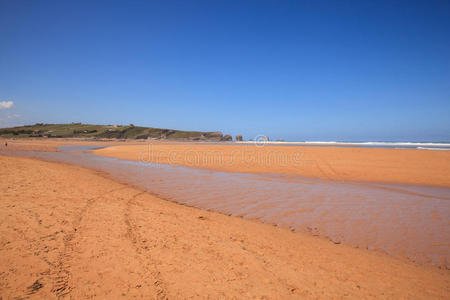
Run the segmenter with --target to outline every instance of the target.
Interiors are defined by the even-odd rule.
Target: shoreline
[[[32,214],[28,219],[27,213],[20,218],[28,221],[23,223],[8,222],[20,226],[30,226],[43,235],[57,226],[76,225],[77,231],[64,230],[64,235],[70,235],[73,249],[78,249],[63,264],[63,269],[57,271],[69,271],[65,291],[72,296],[88,296],[90,288],[98,295],[114,296],[123,293],[127,295],[139,295],[139,288],[129,286],[127,291],[122,291],[126,286],[117,283],[127,279],[122,276],[131,276],[129,280],[140,280],[147,272],[141,269],[142,277],[132,276],[126,270],[130,263],[139,270],[137,262],[145,262],[146,252],[153,253],[158,257],[158,272],[153,272],[159,284],[145,287],[148,294],[172,296],[237,296],[266,295],[270,297],[304,297],[345,295],[359,299],[380,297],[382,292],[387,297],[408,297],[445,299],[450,282],[448,270],[421,266],[374,251],[359,249],[346,245],[336,245],[326,239],[299,232],[293,233],[288,229],[184,206],[159,199],[130,186],[104,177],[97,171],[64,164],[46,162],[35,159],[0,156],[3,169],[2,192],[7,194],[3,201],[2,219],[7,218],[8,213],[27,208],[22,205],[31,205],[31,211],[39,214],[42,223],[51,227],[42,227]],[[114,270],[103,273],[109,268],[105,262],[119,254],[112,245],[125,242],[127,222],[111,216],[100,222],[106,212],[117,207],[122,207],[130,220],[140,219],[147,226],[141,227],[135,223],[134,230],[141,231],[138,235],[130,236],[131,241],[124,251],[136,244],[140,250],[133,250],[140,259],[124,262],[116,260]],[[22,280],[8,283],[16,287],[5,290],[2,286],[3,295],[20,295],[21,291],[27,293],[43,263],[35,261],[42,255],[48,257],[62,257],[43,253],[37,256],[25,251],[24,264],[30,268],[30,275],[21,275]],[[62,198],[53,196],[54,190],[48,188],[47,177],[57,180],[56,191],[64,193],[64,185],[70,186],[75,178],[88,192],[81,197],[87,202],[71,204],[69,193]],[[82,271],[87,262],[106,276],[106,287],[84,286],[80,285],[88,275],[95,283],[94,273]],[[25,195],[19,196],[24,202],[18,202],[11,197],[14,193],[5,188],[15,178],[22,178],[27,186],[26,190],[13,184],[13,189],[21,189],[22,193],[34,195],[34,200],[26,200]],[[56,280],[51,269],[48,275],[39,275],[43,288],[33,292],[42,297],[55,295],[51,287]],[[197,261],[191,250],[186,252],[185,247],[195,248],[204,251],[219,251],[220,257],[202,252],[207,258]],[[4,236],[19,239],[7,245],[27,246],[2,222],[0,228]],[[3,249],[3,266],[12,265],[8,260],[19,248],[9,246]],[[94,233],[102,239],[94,243],[97,247],[91,248],[86,240],[92,237],[87,231]],[[231,276],[236,271],[247,275],[236,281],[226,281],[227,274]],[[112,194],[91,201],[93,194],[102,195],[101,189],[113,190]],[[109,226],[115,227],[122,223],[124,235],[109,231]],[[51,221],[52,215],[67,214],[60,223]],[[197,281],[192,287],[182,284],[181,277]],[[51,212],[48,205],[57,204],[48,197],[64,201]],[[126,211],[127,203],[138,204],[139,210]],[[145,248],[144,240],[155,240],[154,248]],[[71,213],[83,212],[81,222],[78,217],[71,221]],[[262,273],[267,273],[268,282],[255,280]],[[12,176],[4,172],[11,167],[18,171]],[[239,294],[240,287],[244,287],[251,295]],[[216,282],[209,282],[210,272],[216,275]],[[56,242],[64,242],[63,236],[55,235]],[[32,178],[42,178],[43,183],[34,182]],[[164,246],[169,240],[172,244],[166,251]],[[125,192],[134,199],[126,201],[130,196],[119,196]],[[32,248],[43,247],[45,243],[40,245],[32,244]],[[61,245],[50,251],[62,251]],[[182,270],[183,276],[179,276],[175,269]],[[8,278],[17,278],[17,274],[9,274]],[[10,201],[14,201],[18,207],[11,207]],[[241,242],[235,240],[234,236],[240,236]],[[25,236],[35,234],[27,230]],[[272,251],[274,239],[278,243]],[[257,259],[262,255],[266,263]],[[69,220],[69,224],[64,225],[64,219]],[[221,237],[231,233],[231,238]],[[42,169],[48,170],[43,174],[39,174]],[[155,217],[144,217],[149,213]],[[166,224],[163,228],[156,224]],[[243,266],[238,263],[242,258]],[[131,195],[140,195],[141,199]],[[98,257],[96,253],[105,253]],[[162,223],[163,218],[170,218]],[[149,227],[157,230],[148,231]],[[37,195],[34,189],[40,190]],[[323,274],[322,268],[328,271]]]
[[[99,160],[93,157],[89,164],[80,164],[75,161],[69,160],[65,162],[71,165],[83,166],[97,171],[101,170],[107,178],[127,184],[131,184],[138,187],[151,191],[150,193],[159,197],[163,195],[166,200],[179,204],[186,205],[203,209],[208,209],[212,208],[220,213],[227,215],[240,215],[246,218],[254,218],[261,222],[272,224],[277,224],[295,230],[308,231],[312,228],[315,229],[311,233],[320,235],[331,241],[336,242],[336,241],[355,246],[373,248],[377,249],[394,257],[402,257],[421,264],[430,265],[446,266],[446,259],[445,250],[446,240],[445,235],[447,231],[443,228],[439,230],[439,226],[443,226],[448,220],[448,206],[443,203],[439,205],[439,200],[448,200],[448,189],[437,190],[431,186],[428,190],[425,185],[422,190],[419,186],[406,184],[394,185],[365,182],[329,180],[331,178],[326,178],[323,185],[316,181],[305,178],[302,179],[296,175],[269,174],[261,175],[260,182],[268,182],[263,185],[269,184],[275,189],[269,188],[269,190],[276,191],[283,194],[286,200],[281,208],[277,209],[275,201],[262,202],[254,206],[250,211],[248,204],[255,203],[256,198],[244,196],[248,203],[238,201],[240,196],[233,196],[226,198],[227,193],[225,189],[219,186],[223,186],[222,182],[218,185],[205,178],[205,181],[212,183],[211,187],[215,186],[216,195],[212,194],[205,187],[196,185],[195,189],[186,189],[185,184],[193,183],[189,176],[179,181],[180,177],[173,177],[170,173],[161,173],[162,178],[156,179],[160,181],[167,177],[171,180],[178,178],[178,184],[171,187],[176,190],[180,188],[186,191],[189,196],[185,197],[176,193],[166,191],[163,184],[153,184],[153,187],[146,187],[136,181],[136,176],[119,166],[115,166],[123,173],[118,175],[113,168],[105,168],[95,162]],[[364,221],[352,216],[351,210],[346,210],[347,205],[349,207],[359,207],[361,213],[370,217],[371,222],[365,222],[363,226],[357,232],[364,233],[364,236],[357,237],[351,232],[341,232],[345,236],[339,236],[339,230],[334,229],[330,231],[327,231],[329,227],[323,227],[328,222],[332,222],[336,228],[344,228],[341,226],[348,226],[352,224],[359,224]],[[306,190],[318,191],[314,193],[308,193],[309,196],[296,196],[292,194],[287,194],[290,189],[282,190],[270,183],[276,180],[277,175],[289,182],[295,182],[299,179],[302,184],[316,182]],[[314,185],[322,187],[324,192],[331,187],[336,192],[342,194],[342,188],[339,192],[339,186],[348,186],[348,196],[339,198],[342,203],[342,206],[331,209],[335,204],[329,201],[323,202],[322,197],[318,192],[324,194],[316,188],[313,188]],[[382,238],[373,238],[382,233],[380,229],[387,226],[391,226],[399,232],[407,231],[403,233],[411,239],[408,243],[401,236],[389,234],[389,236],[396,238],[387,241]],[[229,176],[241,176],[243,181],[238,190],[247,191],[246,183],[251,189],[255,184],[246,181],[245,176],[238,175],[247,173],[245,172],[238,172],[234,175],[230,173],[235,171],[224,171],[227,173],[222,173],[225,179]],[[104,150],[119,148],[125,148],[126,151],[132,148],[141,148],[146,145],[141,145],[118,144],[121,146],[111,146],[111,143],[105,143],[110,148],[105,148],[98,150],[86,150],[93,153]],[[370,199],[376,200],[374,192],[371,188],[386,190],[386,192],[377,202],[385,204],[377,207],[370,204]],[[193,150],[192,145],[178,144],[164,144],[157,146],[172,149],[183,146],[182,150],[188,153]],[[428,206],[414,204],[416,200],[410,202],[405,197],[420,197],[425,197],[421,201],[426,200]],[[357,193],[352,196],[352,190],[351,186],[367,186],[369,189],[362,193]],[[187,173],[192,169],[193,175],[199,172],[194,170],[199,168],[188,166],[188,169],[181,168],[176,172]],[[424,245],[428,245],[429,249],[434,249],[424,253],[413,253]],[[393,248],[392,241],[399,242],[403,240],[403,248]],[[281,214],[281,216],[290,215],[286,219],[269,217],[275,212]],[[198,152],[204,151],[205,146],[209,149],[214,148],[214,146],[208,145],[193,145],[198,149],[204,148]],[[375,216],[381,216],[388,215],[392,218],[385,219],[381,224]],[[333,217],[341,216],[346,215],[345,221],[333,221]],[[30,145],[23,143],[20,148],[15,148],[15,143],[11,151],[23,149]],[[292,201],[289,199],[296,199],[304,203],[291,206]],[[150,182],[156,178],[149,173],[146,178]],[[270,192],[269,193],[268,199],[276,199],[277,196]],[[399,221],[402,215],[404,219],[401,223],[406,222],[403,227],[399,226]],[[36,149],[36,144],[32,144],[29,150],[35,150],[40,151],[40,149]],[[392,192],[389,196],[389,191],[396,193],[403,193],[405,196],[398,194],[392,198]],[[77,146],[88,144],[83,142],[69,144]],[[406,203],[401,211],[402,205],[397,201],[401,199]],[[418,229],[414,224],[423,223],[422,229]],[[120,181],[120,177],[126,176],[131,175],[134,179],[123,178]],[[63,144],[59,143],[52,146],[56,146],[69,145],[67,142]],[[414,213],[414,209],[420,209],[420,214]],[[315,215],[315,220],[312,224],[310,218]],[[110,160],[111,167],[115,165],[114,160]],[[386,201],[384,199],[396,199],[394,202],[390,201]],[[369,205],[371,207],[368,211],[364,205]],[[433,207],[437,205],[435,210],[432,210],[428,207]],[[295,218],[299,218],[300,223],[296,223]],[[434,256],[431,262],[429,254]],[[270,206],[277,210],[270,211]],[[306,225],[301,223],[308,219]],[[413,239],[410,238],[416,234],[418,235]],[[241,208],[246,212],[241,214]],[[346,237],[351,237],[352,240],[347,240]],[[249,177],[256,179],[260,176]],[[128,156],[134,152],[127,152]],[[330,194],[331,199],[336,197]],[[326,185],[327,180],[331,186]],[[370,223],[372,227],[377,229],[370,229]],[[135,168],[140,168],[138,163]],[[68,149],[61,152],[70,150],[70,145]],[[221,147],[231,147],[229,145]],[[49,158],[49,162],[54,160]],[[377,243],[384,240],[381,244]],[[433,237],[434,241],[429,239]],[[265,190],[260,188],[257,190]],[[430,238],[426,238],[429,234]],[[361,201],[354,201],[360,199]],[[235,184],[236,187],[240,186]]]
[[[233,173],[227,172],[220,174],[220,183],[208,180],[206,185],[201,185],[195,184],[193,189],[186,189],[185,185],[192,183],[200,179],[192,179],[191,175],[198,176],[198,171],[191,174],[189,169],[173,169],[173,172],[180,173],[181,177],[173,177],[175,173],[167,173],[163,170],[157,171],[160,177],[153,175],[151,170],[146,174],[144,170],[140,170],[139,164],[132,163],[137,169],[131,173],[120,165],[116,165],[114,158],[108,163],[108,158],[105,162],[111,165],[106,168],[101,165],[105,163],[96,164],[99,159],[95,159],[96,155],[88,154],[93,158],[87,160],[88,163],[77,163],[83,156],[77,156],[75,161],[65,156],[58,156],[57,163],[61,163],[68,166],[75,166],[83,168],[87,168],[99,174],[103,177],[114,181],[146,191],[150,194],[166,201],[203,210],[214,211],[227,216],[239,216],[245,219],[257,220],[259,222],[283,227],[298,232],[306,232],[311,235],[320,236],[331,242],[340,244],[341,243],[355,247],[365,248],[383,253],[396,258],[403,259],[422,265],[430,265],[445,269],[446,265],[446,257],[440,249],[445,245],[445,231],[431,231],[435,239],[439,236],[439,245],[428,239],[424,239],[428,233],[423,233],[432,228],[437,230],[436,226],[440,226],[434,220],[445,223],[448,215],[446,206],[436,207],[439,210],[431,210],[426,207],[418,206],[409,200],[401,197],[421,197],[425,200],[432,206],[438,201],[450,199],[446,195],[443,189],[440,194],[433,194],[432,190],[409,189],[404,185],[383,185],[379,186],[362,182],[346,182],[343,186],[348,186],[346,191],[348,199],[340,199],[342,208],[334,207],[335,203],[321,200],[326,189],[332,188],[335,193],[343,193],[337,189],[342,183],[331,183],[331,187],[321,183],[318,188],[313,186],[320,184],[302,179],[299,183],[301,185],[309,182],[308,189],[312,189],[320,192],[319,196],[309,192],[306,197],[294,197],[305,204],[296,204],[291,207],[291,196],[285,193],[289,190],[277,190],[287,197],[282,208],[276,209],[276,211],[270,211],[270,207],[276,206],[276,202],[265,201],[258,204],[251,210],[247,210],[248,204],[254,207],[256,198],[244,196],[250,203],[240,202],[242,196],[225,196],[229,193],[224,193],[228,188],[219,187],[226,185],[225,176],[233,176]],[[374,240],[372,239],[382,232],[378,230],[369,229],[378,227],[382,228],[389,224],[401,232],[407,230],[409,236],[418,234],[415,240],[421,244],[430,246],[434,249],[424,253],[414,253],[415,246],[409,247],[403,240],[403,250],[394,250],[392,242],[397,240],[385,240],[380,245],[378,239]],[[361,194],[364,197],[369,197],[374,193],[384,193],[384,198],[393,196],[388,193],[401,193],[394,197],[398,197],[407,203],[403,210],[398,211],[398,204],[391,204],[392,201],[385,201],[381,198],[376,202],[380,201],[385,204],[378,208],[369,203],[371,198],[366,200],[357,194],[351,196],[354,193],[353,186],[362,186],[366,186],[370,188]],[[338,228],[342,228],[343,224],[349,225],[354,223],[363,228],[364,235],[358,238],[351,232],[340,232],[345,236],[339,236],[339,230],[334,229],[328,233],[320,231],[326,229],[319,224],[326,224],[331,221]],[[352,212],[345,209],[349,205],[352,207],[359,207],[362,213],[370,218],[371,222],[363,225],[359,219],[352,216]],[[163,184],[154,183],[149,186],[143,185],[136,176],[138,173],[140,177],[144,176],[149,183],[154,182],[155,179],[160,182],[162,178],[167,178],[171,181],[177,181],[176,185],[171,187]],[[301,220],[310,218],[313,211],[316,216],[313,222],[306,225],[298,226],[303,223],[292,222],[296,215]],[[389,219],[377,223],[375,216],[379,215],[383,215],[387,213],[397,220]],[[398,222],[401,215],[410,217],[401,222],[413,222],[405,227],[398,227]],[[167,188],[176,190],[180,188],[184,190],[187,194],[187,198],[172,192],[168,192]],[[47,155],[45,156],[30,156],[48,162],[56,162]],[[423,212],[419,216],[410,209],[409,205],[414,205],[415,209],[422,207]],[[273,176],[259,178],[262,182],[268,181],[265,185],[277,179]],[[347,215],[345,224],[333,220],[333,216],[341,219],[343,215]],[[269,217],[274,213],[281,216],[289,215],[288,219]],[[252,191],[253,182],[247,182],[244,176],[242,185],[248,184]],[[426,228],[419,229],[413,225],[417,222],[422,223]],[[285,178],[288,182],[295,182],[300,178],[290,177]],[[204,188],[214,186],[218,184],[215,189],[215,193],[211,194],[210,188]],[[363,206],[369,204],[371,208],[368,210]],[[258,177],[248,177],[253,181]],[[398,236],[397,243],[403,239]],[[351,240],[346,239],[347,236],[352,236]],[[209,173],[207,177],[211,177],[213,173]],[[124,161],[124,167],[129,164]],[[429,258],[434,255],[432,262]],[[189,173],[189,177],[182,177]],[[431,221],[424,221],[430,217]],[[245,191],[244,186],[241,186],[242,190]],[[243,209],[246,213],[239,212]],[[275,196],[269,193],[271,198]],[[92,149],[87,151],[92,153]],[[394,203],[398,203],[397,199]],[[390,237],[394,237],[391,233]],[[264,208],[269,210],[265,211]]]
[[[335,181],[348,181],[378,183],[390,183],[425,186],[450,187],[450,151],[432,151],[421,149],[400,149],[336,147],[289,147],[268,145],[261,147],[250,145],[205,145],[173,144],[152,144],[150,145],[117,145],[92,151],[95,155],[131,160],[182,166],[186,167],[219,171],[261,174],[262,173],[274,173],[288,175],[297,175],[309,178],[316,178]]]

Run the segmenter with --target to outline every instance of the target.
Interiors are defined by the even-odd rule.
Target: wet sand
[[[168,299],[189,298],[205,298],[314,299],[447,299],[450,292],[449,270],[421,266],[380,253],[334,244],[328,240],[287,229],[183,206],[163,200],[130,186],[109,179],[102,173],[74,166],[31,159],[0,156],[0,294],[4,299],[32,297],[41,298],[104,298],[135,297]]]
[[[184,157],[191,167],[199,166],[191,163],[211,163],[210,168],[214,166],[237,167],[219,160],[220,156],[210,155],[225,152],[204,150],[220,148],[233,149],[233,145],[200,145],[168,142],[148,147],[141,141],[117,141],[109,142],[101,141],[47,140],[45,146],[52,147],[53,151],[60,147],[58,152],[42,152],[42,141],[17,140],[4,153],[23,155],[53,161],[62,162],[103,171],[114,179],[130,184],[178,203],[219,212],[227,215],[240,216],[325,237],[336,243],[343,243],[366,249],[381,251],[400,258],[407,258],[420,264],[431,264],[448,269],[450,261],[450,187],[420,186],[406,184],[346,181],[313,178],[289,174],[277,174],[261,172],[255,174],[215,171],[202,168],[187,168],[165,164],[150,164],[145,161],[157,161],[165,155],[172,163],[181,158],[183,153],[191,155]],[[82,150],[90,149],[89,145],[122,145],[111,149],[134,148],[144,149],[135,160],[124,160],[91,154]],[[273,151],[246,146],[238,151],[254,154],[258,159]],[[427,155],[431,151],[405,150],[425,155],[424,159],[437,156]],[[272,160],[272,169],[283,166],[280,161]],[[288,147],[281,147],[284,153],[291,153]],[[332,147],[328,152],[347,148]],[[206,160],[191,160],[195,155]],[[265,167],[260,159],[258,167]],[[236,166],[249,166],[242,162]],[[256,148],[257,153],[249,151]],[[24,149],[40,151],[22,151]],[[232,149],[228,153],[236,154]],[[96,152],[104,152],[107,148]],[[305,149],[297,148],[299,152]],[[384,151],[388,149],[374,149]]]
[[[296,175],[338,181],[357,181],[383,183],[395,183],[430,186],[450,187],[450,151],[441,151],[402,149],[393,149],[325,147],[271,146],[258,147],[253,145],[200,145],[178,144],[160,144],[154,143],[150,145],[122,145],[96,150],[95,153],[99,155],[124,159],[177,165],[223,171],[255,173],[272,173]]]
[[[10,139],[0,138],[0,151],[35,151],[50,152],[54,152],[58,151],[58,147],[69,145],[95,145],[114,146],[127,144],[128,145],[135,145],[144,144],[141,142],[124,141],[114,140],[108,141],[88,139],[76,139],[54,138],[40,138],[18,139]],[[7,142],[9,146],[5,147],[5,142]]]
[[[450,188],[387,184],[340,182],[300,177],[296,175],[270,174],[254,174],[216,171],[161,164],[152,164],[93,155],[91,151],[95,146],[81,145],[61,146],[58,152],[26,151],[0,151],[5,154],[30,157],[53,162],[61,162],[102,171],[114,179],[140,188],[174,202],[248,219],[256,219],[266,223],[274,224],[328,238],[335,243],[345,243],[365,249],[383,251],[396,257],[407,258],[421,264],[431,264],[445,268],[450,268],[450,246],[448,242],[450,235]]]

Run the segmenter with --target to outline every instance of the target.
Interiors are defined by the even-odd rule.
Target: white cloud
[[[0,109],[7,109],[11,108],[14,104],[14,102],[12,101],[0,101]]]

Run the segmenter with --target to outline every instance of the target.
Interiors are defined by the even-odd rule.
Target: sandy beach
[[[450,1],[188,1],[23,1],[5,0],[0,2],[0,63],[0,300],[45,299],[378,299],[450,299],[450,42]]]
[[[29,297],[50,298],[104,298],[139,297],[164,299],[189,298],[242,298],[279,299],[283,298],[328,299],[348,298],[357,299],[444,299],[448,297],[450,285],[449,270],[421,266],[380,253],[334,244],[328,240],[287,229],[174,204],[127,185],[109,179],[99,172],[63,164],[45,162],[33,159],[0,156],[0,200],[1,262],[0,294],[4,299]]]
[[[164,144],[153,143],[146,145],[122,145],[96,150],[95,153],[99,155],[124,159],[177,165],[223,171],[257,173],[271,173],[288,174],[339,181],[356,181],[386,183],[395,183],[446,187],[450,187],[450,151],[440,151],[397,149],[358,148],[354,147],[315,147],[277,146],[267,145],[260,147],[253,145],[201,145],[179,144]]]
[[[197,144],[181,142],[163,141],[143,141],[127,140],[117,141],[55,139],[41,140],[37,139],[19,140],[9,140],[8,150],[13,150],[57,151],[57,147],[71,145],[91,145],[108,147],[92,151],[98,155],[136,161],[184,166],[193,168],[208,169],[229,172],[262,173],[273,173],[294,175],[340,181],[356,181],[380,183],[393,183],[431,186],[450,187],[450,151],[440,151],[409,149],[391,149],[354,147],[282,146],[266,145],[262,146],[235,144],[222,145],[218,144]],[[0,139],[3,149],[5,140]]]

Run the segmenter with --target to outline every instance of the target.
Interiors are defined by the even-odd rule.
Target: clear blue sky
[[[450,141],[450,1],[142,1],[46,1],[0,0],[0,104],[0,127],[38,122],[61,123],[76,121],[107,124],[129,124],[190,130],[221,131],[250,138],[258,134],[289,140],[381,140]],[[7,105],[5,101],[13,101],[13,106]]]

